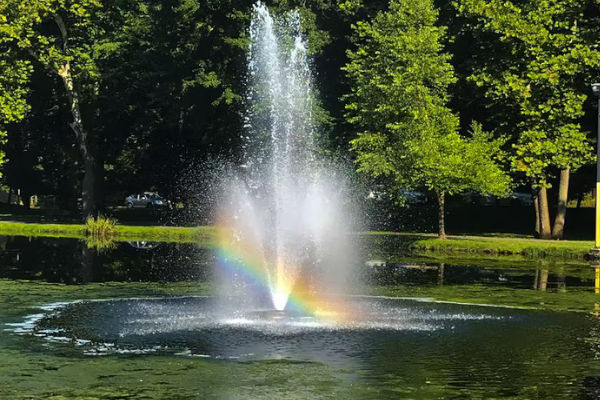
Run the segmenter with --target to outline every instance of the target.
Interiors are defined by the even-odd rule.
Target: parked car
[[[129,208],[160,208],[165,207],[169,204],[166,200],[157,194],[147,193],[141,194],[131,194],[125,198],[125,205]]]

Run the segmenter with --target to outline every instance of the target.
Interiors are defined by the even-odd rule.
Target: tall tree
[[[0,30],[4,35],[5,42],[11,44],[13,49],[26,51],[31,57],[51,73],[56,75],[61,79],[71,112],[71,119],[69,125],[75,135],[83,164],[84,175],[82,185],[83,212],[86,216],[95,213],[98,207],[97,184],[97,163],[91,124],[83,111],[87,96],[94,93],[97,80],[97,71],[91,49],[96,31],[92,22],[93,16],[101,7],[100,0],[47,0],[41,1],[7,0],[0,3]]]
[[[600,66],[600,53],[597,49],[597,29],[587,17],[590,7],[597,7],[596,1],[566,0],[525,1],[485,0],[462,0],[454,2],[463,15],[476,18],[475,28],[495,34],[498,45],[508,47],[511,55],[502,59],[492,56],[474,70],[471,79],[486,90],[486,95],[493,101],[503,104],[515,114],[516,118],[507,118],[517,123],[501,124],[498,130],[513,137],[512,167],[515,172],[522,175],[536,192],[536,224],[541,238],[562,238],[564,230],[569,179],[570,173],[593,159],[590,143],[579,122],[584,113],[585,92],[589,90],[584,83],[591,70]],[[547,190],[551,185],[554,169],[560,170],[557,210],[553,228],[551,228]]]
[[[431,0],[391,0],[389,10],[378,13],[371,22],[359,22],[355,26],[356,49],[347,53],[350,60],[345,69],[352,84],[351,92],[345,96],[348,121],[358,129],[358,137],[351,142],[359,170],[373,177],[385,177],[390,180],[392,190],[411,188],[425,188],[435,192],[439,207],[439,236],[445,238],[444,210],[446,195],[472,190],[485,194],[504,195],[508,189],[509,179],[494,159],[499,152],[500,141],[494,140],[477,124],[473,124],[470,138],[463,138],[458,132],[458,119],[446,105],[449,98],[448,87],[456,80],[447,54],[443,54],[441,42],[445,29],[436,25],[437,13]]]

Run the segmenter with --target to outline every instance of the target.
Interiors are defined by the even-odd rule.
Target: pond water
[[[341,322],[331,323],[299,312],[245,311],[216,306],[212,282],[213,251],[193,244],[126,242],[100,253],[77,240],[0,237],[0,399],[53,399],[76,398],[97,399],[312,398],[501,399],[600,399],[600,297],[594,293],[594,269],[586,264],[527,260],[516,258],[461,259],[406,256],[393,241],[374,238],[364,243],[364,288],[344,299],[353,313]]]

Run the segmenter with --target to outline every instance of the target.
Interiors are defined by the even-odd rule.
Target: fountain
[[[287,309],[324,315],[340,314],[339,305],[331,295],[345,293],[352,284],[352,265],[356,258],[348,235],[353,218],[348,206],[344,202],[344,186],[342,176],[334,165],[319,157],[316,142],[317,127],[314,120],[315,99],[306,43],[301,32],[299,13],[295,11],[278,18],[272,16],[265,5],[259,2],[254,5],[250,33],[250,49],[248,57],[248,85],[245,150],[241,172],[229,181],[220,216],[219,257],[218,274],[221,278],[221,292],[243,298],[243,305],[261,306],[281,311]]]
[[[83,300],[48,304],[18,322],[6,324],[11,332],[40,338],[60,351],[77,349],[85,355],[138,354],[156,354],[243,360],[288,358],[338,362],[347,369],[357,359],[388,358],[391,351],[399,358],[406,354],[430,352],[434,358],[436,345],[446,354],[458,347],[446,344],[453,340],[468,350],[472,338],[483,338],[487,328],[513,339],[529,327],[527,321],[547,318],[524,311],[459,304],[444,304],[421,299],[406,299],[360,295],[358,267],[370,269],[356,252],[358,236],[353,234],[356,213],[348,203],[343,176],[337,167],[320,156],[316,144],[318,129],[314,119],[315,99],[306,44],[301,33],[298,12],[274,18],[261,2],[254,6],[250,34],[245,152],[240,168],[223,179],[223,194],[219,203],[215,273],[217,292],[215,296],[200,296]]]

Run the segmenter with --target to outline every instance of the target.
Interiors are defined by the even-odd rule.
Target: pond
[[[0,237],[0,399],[62,399],[66,398],[107,399],[301,398],[514,399],[600,399],[600,297],[594,293],[594,269],[583,263],[539,261],[510,257],[469,259],[409,256],[390,239],[373,238],[363,243],[363,288],[343,299],[353,313],[334,323],[292,311],[258,310],[244,313],[219,303],[214,295],[213,250],[190,244],[132,242],[99,252],[76,240]]]

